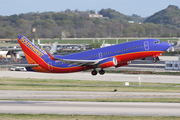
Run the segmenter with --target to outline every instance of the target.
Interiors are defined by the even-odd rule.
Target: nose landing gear
[[[156,63],[158,60],[158,58],[156,57],[153,58],[153,63]]]

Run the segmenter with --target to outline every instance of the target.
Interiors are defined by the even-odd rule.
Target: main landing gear
[[[97,75],[97,71],[95,69],[90,73],[94,76]]]
[[[90,73],[94,76],[97,75],[97,71],[95,69]],[[99,72],[100,75],[104,75],[105,73],[105,72],[102,68]]]
[[[104,75],[105,73],[105,72],[102,68],[99,72],[100,75]]]

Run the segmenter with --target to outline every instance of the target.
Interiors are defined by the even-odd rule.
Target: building
[[[89,14],[89,17],[92,18],[100,18],[105,19],[109,19],[109,17],[102,17],[104,16],[97,13],[95,14]]]

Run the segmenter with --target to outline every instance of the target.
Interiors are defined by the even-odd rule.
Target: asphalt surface
[[[90,99],[92,98],[96,99],[101,98],[180,98],[180,93],[168,93],[150,92],[94,92],[76,91],[25,91],[7,90],[0,90],[0,99]]]
[[[0,100],[0,113],[12,113],[19,114],[17,113],[34,114],[66,114],[70,115],[74,114],[85,115],[113,115],[134,116],[180,116],[180,103],[152,103],[130,102],[76,102],[54,101],[22,101],[4,100]],[[140,92],[86,92],[64,91],[12,91],[0,90],[0,98],[5,99],[57,99],[90,98],[180,98],[180,93],[154,93],[148,92],[150,93]],[[179,76],[150,75],[126,74],[110,74],[106,73],[105,75],[101,76],[102,75],[93,76],[88,72],[82,72],[62,74],[37,73],[33,72],[4,71],[3,71],[0,72],[0,77],[17,78],[25,78],[48,79],[52,79],[87,80],[112,81],[135,82],[139,82],[138,78],[140,77],[142,82],[168,83],[180,83]],[[148,64],[144,65],[136,64],[126,67],[117,68],[121,70],[127,69],[134,70],[149,70],[153,71],[154,69],[153,64],[149,65]],[[162,63],[158,63],[155,71],[165,71]],[[139,66],[146,66],[144,67],[137,67]],[[173,61],[175,57],[171,59]]]
[[[92,76],[90,72],[84,72],[68,73],[64,74],[46,73],[30,72],[14,71],[1,71],[0,73],[0,77],[15,78],[28,78],[45,79],[57,79],[74,80],[83,80],[108,81],[114,81],[131,82],[139,82],[139,79],[138,79],[140,76],[141,82],[145,82],[162,83],[180,83],[180,81],[179,76],[163,75],[154,75],[136,74],[115,74],[107,73],[103,75]]]
[[[180,116],[180,104],[178,103],[151,103],[131,102],[75,102],[55,101],[14,101],[0,100],[0,113],[12,113],[17,114],[21,113],[28,114],[66,114],[71,115],[75,114],[82,115],[114,115],[133,116]]]

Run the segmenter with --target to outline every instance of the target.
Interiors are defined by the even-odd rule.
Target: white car
[[[24,67],[17,67],[13,68],[10,68],[11,71],[26,71],[26,68]]]

